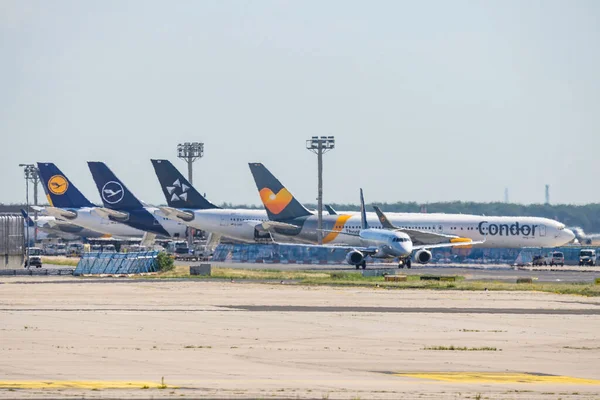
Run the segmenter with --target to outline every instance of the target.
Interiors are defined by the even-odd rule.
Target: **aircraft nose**
[[[575,238],[576,237],[573,231],[569,229],[564,229],[561,234],[560,236],[563,241],[564,239],[564,244],[572,242]]]

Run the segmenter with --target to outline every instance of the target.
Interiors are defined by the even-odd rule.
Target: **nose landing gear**
[[[405,260],[401,259],[399,261],[398,268],[404,268],[405,265],[409,270],[411,267],[411,262],[410,258]]]

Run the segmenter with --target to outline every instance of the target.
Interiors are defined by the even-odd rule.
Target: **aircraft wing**
[[[410,229],[397,229],[397,231],[405,233],[409,236],[412,241],[414,245],[429,245],[444,244],[453,243],[453,240],[462,239],[462,238],[458,236],[425,231]]]
[[[480,244],[485,243],[486,239],[479,241],[471,241],[465,238],[459,238],[464,240],[457,241],[450,243],[442,243],[430,245],[419,245],[413,246],[413,250],[428,249],[436,248],[453,247],[463,246],[467,247],[471,246],[475,244]]]
[[[121,220],[127,220],[129,216],[129,214],[128,213],[110,209],[109,208],[99,207],[95,207],[92,212],[97,215],[103,218],[109,219],[109,217],[113,217],[114,219]]]
[[[194,217],[193,213],[175,208],[169,207],[160,207],[159,209],[163,212],[166,217],[172,219],[174,218],[183,220],[184,222],[188,222],[194,219]]]
[[[426,231],[400,228],[393,225],[388,219],[378,206],[373,206],[380,222],[385,229],[397,231],[405,233],[410,237],[414,245],[430,245],[444,243],[452,243],[452,239],[460,239],[460,237],[455,235],[450,235],[437,233]]]

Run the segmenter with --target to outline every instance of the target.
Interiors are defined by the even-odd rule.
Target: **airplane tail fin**
[[[174,166],[169,160],[159,160],[151,159],[152,163],[169,207],[177,208],[200,209],[217,209],[219,207],[210,202],[195,189],[189,182]]]
[[[294,197],[271,173],[262,163],[248,163],[253,176],[263,204],[266,210],[270,220],[277,221],[281,221],[311,215],[313,214],[294,198]]]
[[[28,214],[24,209],[20,209],[21,213],[23,216],[25,221],[27,221],[27,226],[32,227],[36,224],[34,222]]]
[[[106,165],[102,162],[87,162],[102,200],[105,207],[116,210],[125,210],[140,209],[144,206],[126,187]]]
[[[94,206],[53,163],[43,163],[37,162],[39,175],[43,188],[47,195],[48,201],[51,206],[61,208],[69,208],[92,207]]]
[[[369,229],[369,226],[367,222],[366,216],[366,212],[364,199],[362,187],[360,190],[360,203],[361,223],[361,229]]]

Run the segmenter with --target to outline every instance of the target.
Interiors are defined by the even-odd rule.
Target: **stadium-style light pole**
[[[188,166],[188,179],[189,183],[193,185],[193,162],[204,156],[204,143],[200,142],[185,142],[177,145],[177,150],[178,158],[182,159],[187,162]],[[187,236],[188,246],[190,249],[193,244],[193,240],[195,232],[195,229],[189,227]]]
[[[188,166],[188,179],[191,185],[193,183],[193,170],[192,168],[193,162],[204,156],[204,143],[198,142],[185,142],[177,145],[178,158],[182,159],[187,162]]]
[[[26,185],[26,204],[27,214],[30,215],[29,202],[29,182],[32,178],[32,174],[35,174],[37,183],[37,170],[33,164],[19,164],[19,167],[23,167],[24,169]],[[30,267],[29,262],[29,253],[28,249],[30,244],[29,229],[28,221],[25,221],[26,244],[25,248],[26,256],[26,264],[28,268]],[[35,235],[35,229],[34,232]]]
[[[317,236],[319,244],[322,244],[323,237],[322,226],[322,213],[323,209],[322,198],[323,191],[322,188],[323,154],[335,148],[335,141],[334,136],[313,136],[312,138],[306,141],[306,148],[317,155],[318,163],[318,195],[317,199],[318,203],[317,209],[318,215]]]
[[[19,164],[19,166],[24,167],[24,171],[26,182],[32,182],[34,191],[34,205],[37,206],[38,204],[38,190],[39,176],[39,172],[37,168],[34,164]],[[37,229],[34,229],[34,242],[37,242]],[[38,210],[34,209],[34,216],[33,220],[36,221],[37,219],[37,211]],[[28,208],[28,216],[30,210]],[[26,183],[26,187],[28,186]]]

